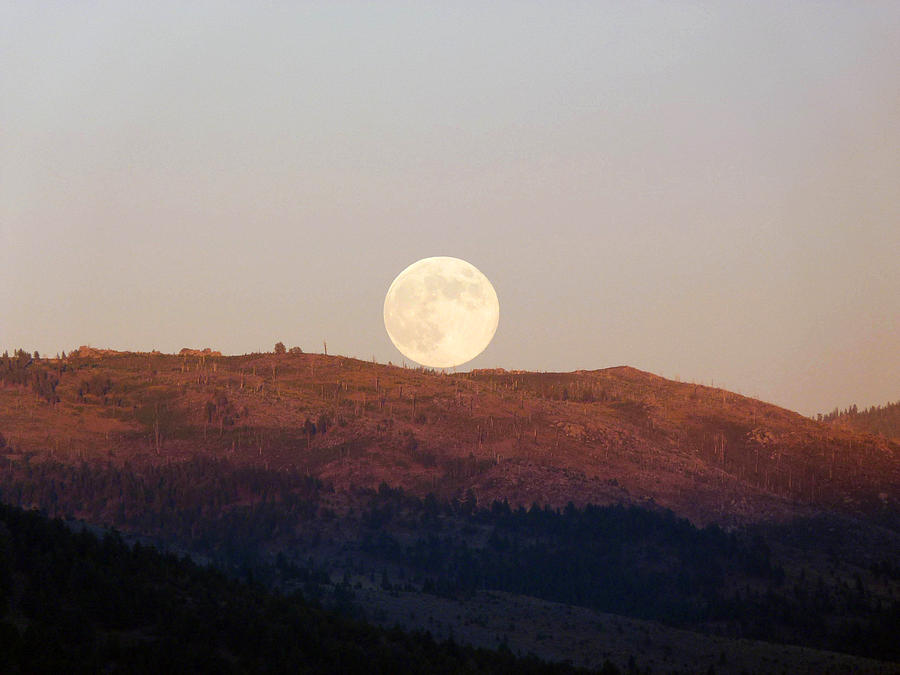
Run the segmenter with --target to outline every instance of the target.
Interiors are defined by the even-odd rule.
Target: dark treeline
[[[708,619],[723,588],[736,577],[778,586],[784,578],[784,571],[772,565],[767,548],[761,541],[745,541],[714,526],[700,531],[682,519],[633,507],[568,507],[562,512],[538,508],[512,510],[504,503],[496,503],[489,509],[473,513],[470,521],[487,527],[490,533],[484,547],[470,547],[462,536],[435,531],[404,548],[385,534],[375,535],[366,545],[426,573],[428,588],[455,592],[489,588],[536,596],[561,602],[592,607],[605,611],[687,625]]]
[[[786,572],[781,561],[770,551],[765,533],[725,532],[715,526],[700,529],[667,511],[618,506],[552,509],[546,507],[514,508],[502,502],[479,506],[471,493],[448,502],[429,495],[425,500],[388,486],[347,495],[350,507],[337,514],[329,505],[330,488],[298,472],[274,471],[240,465],[224,460],[198,459],[166,465],[137,467],[96,463],[73,466],[52,461],[30,462],[26,460],[0,460],[0,499],[17,506],[37,507],[52,515],[84,518],[89,522],[137,534],[205,556],[233,572],[285,587],[303,587],[309,596],[319,596],[333,573],[385,571],[383,586],[460,597],[481,589],[501,590],[733,636],[794,643],[880,658],[900,658],[895,632],[900,622],[900,605],[892,591],[873,593],[861,576],[847,582],[820,570],[801,577]],[[866,578],[893,588],[896,562],[878,560]],[[802,550],[819,551],[816,539],[797,543]]]
[[[230,578],[219,572],[141,545],[128,546],[114,533],[101,539],[84,531],[75,534],[59,521],[51,521],[40,514],[0,505],[0,671],[8,673],[182,672],[459,673],[583,673],[568,665],[549,665],[532,658],[516,658],[508,650],[494,651],[461,646],[450,641],[438,643],[428,634],[376,628],[324,610],[297,595],[283,596]],[[603,673],[619,672],[608,663]]]
[[[297,472],[280,472],[208,458],[196,457],[184,462],[157,466],[143,465],[139,468],[100,462],[71,465],[53,461],[0,462],[0,500],[17,506],[39,508],[51,515],[69,519],[82,517],[93,523],[147,536],[197,552],[229,565],[251,567],[259,562],[260,552],[281,538],[292,535],[297,526],[316,517],[322,484],[316,479]]]
[[[712,631],[731,636],[793,643],[894,660],[900,655],[894,635],[900,622],[900,601],[875,599],[858,574],[851,583],[825,583],[820,574],[789,578],[758,532],[725,532],[715,525],[700,529],[666,511],[621,506],[554,509],[537,507],[512,509],[505,502],[478,509],[471,498],[441,508],[433,498],[421,501],[382,485],[362,519],[369,532],[363,534],[362,549],[413,573],[427,592],[450,596],[464,595],[478,589],[496,589],[663,622],[680,627]],[[890,560],[878,560],[870,571],[885,581],[895,569]],[[807,541],[813,551],[818,544]]]
[[[879,406],[873,406],[861,410],[854,404],[843,410],[836,408],[826,414],[820,414],[816,417],[819,421],[843,423],[857,430],[900,440],[900,401]]]
[[[59,401],[56,390],[60,380],[60,373],[41,366],[39,353],[35,352],[31,355],[22,349],[17,349],[11,357],[6,351],[0,358],[0,384],[25,387],[29,385],[38,396],[51,404]]]

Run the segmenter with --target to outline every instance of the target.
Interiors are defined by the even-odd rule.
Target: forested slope
[[[436,643],[429,635],[379,629],[323,610],[297,595],[284,596],[229,578],[218,571],[138,545],[130,547],[114,534],[100,539],[87,532],[72,532],[59,521],[50,521],[40,514],[0,505],[0,670],[7,673],[187,672],[334,673],[574,673],[579,671],[567,665],[551,665],[501,652],[468,648],[450,642]]]

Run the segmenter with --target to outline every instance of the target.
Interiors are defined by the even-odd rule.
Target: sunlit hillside
[[[880,406],[874,406],[861,410],[855,405],[851,406],[844,410],[835,409],[830,413],[816,417],[821,420],[840,428],[846,428],[882,436],[900,442],[900,401]]]
[[[672,381],[628,367],[566,373],[479,371],[452,374],[366,362],[340,356],[294,353],[229,356],[185,350],[181,355],[109,352],[83,348],[62,359],[36,359],[22,352],[0,363],[0,426],[8,462],[54,460],[69,464],[88,459],[115,463],[169,464],[195,456],[226,458],[235,463],[302,473],[320,479],[339,491],[388,483],[422,495],[432,492],[448,499],[471,491],[478,500],[508,499],[512,504],[655,503],[702,522],[744,522],[805,512],[824,506],[871,515],[890,512],[900,481],[900,447],[896,442],[841,426],[818,422],[781,408],[717,388]]]
[[[183,552],[274,589],[297,589],[339,611],[487,647],[509,646],[518,652],[600,669],[607,661],[630,670],[635,655],[647,669],[682,672],[700,663],[719,672],[888,672],[877,661],[834,661],[828,650],[866,659],[896,659],[898,508],[900,448],[896,442],[715,388],[676,382],[628,367],[566,373],[513,372],[498,370],[444,373],[278,348],[276,353],[223,356],[211,350],[186,350],[176,355],[79,349],[61,358],[46,359],[21,350],[0,360],[0,502],[121,531],[131,539]]]

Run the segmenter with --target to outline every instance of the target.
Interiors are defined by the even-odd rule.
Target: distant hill
[[[900,442],[900,401],[878,406],[873,406],[860,411],[855,404],[844,410],[835,409],[830,413],[818,416],[819,419],[837,427],[847,428],[862,432],[883,436],[896,442]]]
[[[226,459],[241,465],[294,471],[315,477],[339,492],[386,483],[416,493],[455,499],[470,491],[483,503],[505,498],[512,504],[652,504],[667,507],[698,522],[736,523],[784,518],[825,508],[893,519],[900,486],[900,446],[896,441],[862,432],[849,426],[816,421],[776,406],[713,387],[672,381],[629,367],[559,373],[484,370],[452,374],[373,363],[345,357],[298,353],[221,356],[211,351],[186,351],[179,355],[80,350],[63,359],[36,359],[21,351],[0,361],[0,429],[8,458],[53,459],[67,464],[84,460],[152,465],[178,462],[197,456]]]

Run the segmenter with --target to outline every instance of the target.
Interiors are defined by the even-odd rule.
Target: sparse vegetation
[[[880,406],[872,406],[860,411],[856,405],[852,405],[844,410],[835,409],[831,412],[824,415],[820,414],[816,417],[821,421],[833,424],[839,427],[846,427],[860,431],[880,435],[900,442],[900,401]]]
[[[427,593],[421,597],[468,599],[490,588],[640,617],[725,636],[754,637],[896,658],[890,630],[897,625],[897,551],[900,445],[856,430],[839,419],[818,421],[716,388],[669,381],[629,368],[570,373],[527,373],[496,370],[446,374],[292,350],[235,357],[186,348],[177,355],[125,353],[82,347],[65,357],[36,359],[22,348],[0,360],[0,494],[3,500],[118,528],[209,557],[232,572],[277,585],[300,585],[348,609],[364,573],[381,593]],[[811,513],[839,513],[843,519],[807,537],[808,519],[781,531],[746,529]],[[500,636],[511,633],[508,620],[482,629]],[[276,557],[279,552],[301,551],[314,560]],[[429,615],[416,611],[420,627]]]

